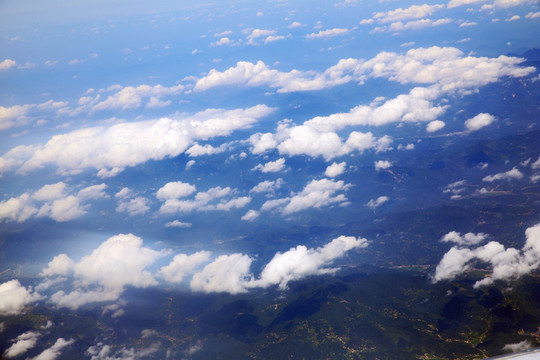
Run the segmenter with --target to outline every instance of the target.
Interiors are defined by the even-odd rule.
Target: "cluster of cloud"
[[[518,180],[524,177],[523,173],[518,170],[518,169],[514,167],[514,168],[508,171],[487,176],[482,179],[485,182],[492,182],[502,180],[510,181],[513,180]]]
[[[184,199],[196,192],[196,186],[179,181],[168,183],[158,190],[156,195],[158,199],[164,201],[159,211],[162,214],[171,214],[179,212],[188,213],[194,211],[228,211],[234,208],[241,208],[247,205],[251,201],[251,197],[247,196],[239,197],[230,197],[235,195],[237,191],[227,187],[223,188],[219,186],[211,188],[204,192],[197,192],[192,199]],[[215,203],[216,199],[220,201]]]
[[[33,104],[15,105],[8,107],[0,106],[0,131],[3,130],[28,124],[32,118],[36,116],[33,112],[38,112],[41,118],[46,113],[52,111],[56,113],[66,108],[68,102],[54,101],[52,99],[40,104]],[[37,123],[43,123],[43,119],[42,121]]]
[[[246,28],[241,32],[245,35],[245,39],[232,39],[228,36],[233,32],[229,30],[214,34],[214,37],[218,37],[219,39],[210,43],[210,47],[225,46],[238,46],[243,44],[247,45],[256,46],[263,44],[267,44],[286,39],[292,36],[291,34],[283,35],[279,35],[276,30],[266,29],[250,28]]]
[[[209,293],[216,292],[241,293],[253,288],[267,287],[277,285],[281,289],[286,288],[288,283],[308,276],[335,273],[339,268],[327,267],[352,250],[366,247],[369,243],[366,239],[349,236],[341,236],[318,248],[310,249],[302,245],[282,253],[278,252],[264,267],[258,278],[249,270],[254,259],[247,255],[239,253],[218,256],[213,259],[210,251],[200,251],[191,255],[183,254],[176,254],[171,262],[153,273],[149,269],[158,260],[170,255],[170,250],[159,251],[143,246],[143,239],[131,234],[120,234],[106,240],[90,254],[75,262],[65,254],[56,255],[38,275],[44,279],[36,289],[43,293],[48,291],[51,295],[46,299],[59,307],[66,307],[76,309],[86,304],[117,301],[127,287],[145,288],[158,285],[158,278],[170,284],[179,284],[187,281],[191,290]],[[12,280],[0,285],[0,315],[20,314],[26,305],[45,297],[27,289],[16,280]],[[32,342],[35,337],[25,337],[19,347]]]
[[[141,215],[147,212],[150,208],[148,204],[149,203],[148,199],[140,196],[136,196],[129,188],[125,187],[115,194],[115,198],[118,199],[118,204],[116,208],[116,212],[127,212],[130,216]]]
[[[59,222],[68,221],[79,217],[85,214],[89,206],[88,201],[100,199],[109,197],[104,190],[108,187],[104,184],[94,185],[82,189],[75,193],[69,192],[67,186],[64,182],[59,182],[55,184],[46,185],[32,193],[24,193],[17,197],[13,197],[7,200],[0,202],[0,221],[11,221],[22,222],[34,217],[47,217]]]
[[[481,233],[478,234],[468,233],[462,236],[456,232],[451,232],[445,235],[440,241],[451,242],[456,243],[443,257],[437,266],[433,279],[434,282],[445,280],[450,280],[462,274],[473,267],[475,260],[489,264],[491,270],[491,274],[474,284],[475,288],[491,284],[497,280],[507,280],[521,276],[537,269],[540,265],[540,223],[526,229],[525,233],[526,241],[522,249],[506,248],[498,242],[492,241],[485,245],[472,248],[472,246],[477,245],[484,241],[488,235]]]
[[[97,175],[103,178],[116,175],[128,166],[135,166],[150,160],[158,160],[179,155],[197,140],[206,140],[220,136],[228,136],[235,130],[248,128],[260,119],[272,113],[274,109],[264,105],[258,105],[245,109],[228,110],[218,109],[210,109],[178,119],[164,118],[157,120],[121,123],[106,127],[102,126],[81,129],[53,137],[44,145],[17,146],[0,157],[0,173],[16,167],[18,173],[25,174],[51,164],[55,165],[61,174],[76,174],[91,167],[98,171]]]
[[[38,340],[43,335],[39,332],[35,331],[28,331],[18,336],[17,338],[12,340],[13,344],[2,354],[7,358],[11,358],[19,356],[34,348]],[[67,340],[63,338],[58,338],[52,346],[44,350],[39,354],[29,360],[54,360],[60,356],[62,349],[74,343],[74,339]]]
[[[383,204],[390,200],[388,196],[381,196],[376,199],[372,199],[367,203],[364,205],[371,209],[374,210]]]

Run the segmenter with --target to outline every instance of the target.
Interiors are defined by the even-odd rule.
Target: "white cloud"
[[[489,236],[484,233],[473,234],[475,233],[467,233],[462,236],[459,232],[453,231],[443,236],[441,240],[443,242],[451,242],[455,243],[459,245],[464,245],[469,246],[478,244],[485,240]]]
[[[509,18],[505,19],[506,22],[507,20],[507,22],[519,20],[521,17],[518,15],[514,15]]]
[[[307,39],[325,39],[341,35],[349,34],[348,33],[352,31],[350,29],[340,28],[332,28],[334,29],[322,30],[316,33],[313,33],[305,35],[306,40]]]
[[[149,98],[146,107],[151,108],[166,106],[172,102],[165,102],[161,101],[161,97],[180,94],[184,89],[184,85],[178,85],[167,87],[160,85],[153,86],[145,85],[141,85],[136,87],[130,86],[120,87],[120,90],[109,96],[105,100],[101,101],[99,95],[94,98],[81,98],[80,104],[86,105],[74,111],[79,112],[88,108],[91,111],[114,110],[133,110],[139,108],[143,103],[144,99]]]
[[[25,306],[30,303],[39,299],[39,295],[32,293],[22,286],[18,280],[11,280],[0,284],[0,315],[15,315],[21,313]]]
[[[435,132],[445,127],[445,123],[442,121],[438,120],[434,120],[427,124],[426,131],[429,132]]]
[[[528,340],[524,340],[518,343],[508,344],[506,344],[502,349],[503,351],[516,352],[520,352],[528,350],[534,347],[533,346]]]
[[[504,180],[509,181],[523,178],[523,173],[522,173],[516,168],[514,168],[506,172],[500,173],[498,173],[494,175],[490,175],[483,178],[484,183],[485,182],[492,182],[500,180]]]
[[[57,305],[75,309],[87,303],[117,300],[124,291],[126,286],[145,287],[158,284],[155,278],[146,268],[159,258],[165,255],[165,251],[157,251],[144,247],[142,239],[131,234],[121,234],[112,237],[105,241],[89,255],[85,256],[75,264],[74,273],[74,290],[68,293],[59,291],[52,295],[51,301]]]
[[[173,220],[175,221],[167,222],[165,225],[165,227],[173,227],[184,228],[188,228],[194,226],[190,223],[182,222],[178,220]]]
[[[212,46],[217,46],[230,45],[233,43],[234,43],[230,38],[226,37],[223,37],[218,40],[219,41],[213,42],[209,45]]]
[[[190,288],[195,291],[199,291],[208,293],[215,292],[227,292],[233,294],[243,293],[247,291],[246,283],[250,281],[252,277],[250,270],[252,259],[246,255],[236,253],[229,255],[222,255],[217,258],[211,263],[205,266],[203,270],[195,274],[190,283]]]
[[[250,108],[231,110],[211,109],[178,119],[163,118],[158,120],[122,123],[106,127],[101,126],[81,129],[53,137],[44,145],[40,145],[13,149],[0,158],[0,169],[5,171],[9,167],[20,166],[17,172],[25,174],[50,164],[55,165],[61,174],[77,174],[88,168],[98,169],[98,176],[105,177],[116,175],[128,166],[135,166],[150,160],[159,160],[169,157],[174,157],[182,153],[196,140],[205,140],[219,136],[227,136],[236,130],[248,128],[260,118],[269,114],[275,110],[264,105],[258,105]]]
[[[229,148],[229,144],[223,144],[220,146],[216,148],[211,145],[207,144],[205,145],[201,145],[197,143],[194,144],[194,145],[189,148],[186,152],[189,156],[194,157],[207,155],[211,155],[221,153],[225,151]]]
[[[301,192],[293,195],[285,200],[287,201],[283,203],[282,214],[287,215],[310,208],[316,208],[318,209],[324,206],[328,206],[334,204],[347,204],[347,199],[344,194],[337,194],[338,192],[345,191],[350,187],[350,184],[346,184],[342,181],[337,181],[329,179],[322,179],[320,180],[313,180],[305,186]]]
[[[425,4],[421,5],[414,5],[404,9],[400,8],[391,11],[383,12],[378,12],[374,14],[373,19],[381,23],[386,23],[399,21],[411,19],[415,19],[424,18],[431,15],[436,11],[440,9],[444,8],[444,6],[440,4],[432,5]]]
[[[418,30],[430,27],[434,27],[448,24],[452,22],[452,19],[448,18],[445,18],[436,20],[428,19],[423,19],[411,21],[404,23],[400,21],[391,23],[389,26],[375,28],[372,32],[376,32],[391,31],[395,32],[411,30]]]
[[[73,260],[69,258],[66,254],[60,254],[56,256],[49,262],[47,267],[40,272],[39,276],[45,277],[62,276],[66,276],[72,274],[74,270],[74,264]]]
[[[278,172],[282,171],[285,167],[285,161],[284,157],[274,161],[271,161],[263,165],[259,164],[252,169],[253,170],[259,170],[264,173]]]
[[[367,203],[364,205],[366,206],[373,210],[377,208],[386,202],[389,201],[389,197],[385,196],[381,196],[376,199],[372,199]]]
[[[29,120],[27,115],[31,109],[36,106],[33,104],[28,104],[26,105],[16,105],[9,107],[0,106],[0,130],[4,130],[12,127],[25,125]]]
[[[531,169],[539,169],[540,167],[540,156],[536,161],[531,164]]]
[[[285,289],[290,281],[298,280],[308,276],[334,273],[339,269],[325,267],[337,259],[342,257],[349,251],[353,249],[365,248],[369,244],[366,239],[349,236],[340,236],[324,246],[314,249],[308,249],[306,246],[300,245],[283,253],[277,253],[272,259],[263,269],[259,279],[253,281],[248,285],[251,287],[266,287],[278,284],[280,289]]]
[[[481,2],[485,2],[487,0],[451,0],[447,5],[447,6],[449,9],[461,6],[473,4]]]
[[[104,184],[94,185],[82,189],[75,195],[71,195],[66,192],[66,184],[62,182],[54,184],[46,185],[32,194],[25,193],[15,198],[11,198],[0,203],[0,220],[4,220],[22,222],[27,220],[33,216],[40,217],[48,217],[56,221],[61,222],[72,220],[86,214],[86,210],[89,205],[84,203],[85,201],[108,197],[104,191],[107,186]]]
[[[302,26],[302,23],[296,21],[292,22],[289,26],[288,24],[288,28],[292,28],[290,29],[300,27]]]
[[[228,211],[234,208],[241,208],[248,204],[252,199],[249,197],[242,197],[225,199],[225,197],[234,195],[237,192],[229,187],[222,188],[218,186],[210,189],[205,192],[198,192],[193,199],[182,200],[174,198],[167,199],[160,208],[159,212],[163,214],[169,214],[179,212],[206,211]],[[217,203],[213,201],[220,199]]]
[[[336,177],[344,173],[346,166],[346,162],[343,162],[339,163],[334,162],[326,168],[325,172],[325,176],[332,178]]]
[[[14,357],[23,354],[36,345],[38,339],[41,335],[40,333],[33,331],[29,331],[20,335],[15,339],[10,342],[14,342],[4,353],[5,358],[9,358]]]
[[[53,360],[57,358],[60,354],[63,348],[70,345],[74,343],[76,341],[73,339],[66,340],[63,338],[59,338],[51,347],[45,350],[37,356],[31,359],[32,360]]]
[[[267,38],[271,36],[275,35],[276,31],[275,30],[261,29],[253,29],[250,34],[247,35],[247,44],[252,45],[259,45],[258,40],[262,38]]]
[[[121,200],[116,208],[116,212],[125,212],[132,216],[141,215],[147,212],[151,208],[148,206],[149,200],[142,197],[137,197],[127,200]]]
[[[524,16],[526,17],[524,18],[531,19],[540,18],[540,11],[538,12],[534,12],[536,13],[530,12]]]
[[[266,192],[273,193],[276,189],[280,188],[283,183],[283,179],[279,179],[274,181],[266,180],[262,182],[261,182],[255,186],[250,190],[250,193],[262,193]]]
[[[254,210],[249,210],[245,215],[241,217],[241,220],[246,221],[251,221],[257,218],[260,214],[258,211]]]
[[[392,163],[390,161],[386,160],[377,160],[379,161],[375,161],[374,165],[376,171],[380,171],[382,169],[387,169],[391,167],[392,165]]]
[[[465,127],[466,127],[468,131],[476,131],[482,128],[491,124],[497,120],[494,116],[487,113],[480,113],[474,117],[469,119],[465,121]]]
[[[452,279],[470,269],[474,260],[478,260],[487,263],[491,266],[491,274],[483,279],[476,282],[474,286],[478,287],[492,284],[496,280],[506,280],[524,275],[536,269],[540,266],[540,224],[527,228],[525,232],[526,240],[525,244],[521,250],[510,248],[506,249],[503,245],[494,240],[483,246],[471,249],[463,247],[455,246],[446,253],[437,267],[433,279],[434,282],[445,280]],[[484,238],[485,234],[477,234],[476,237],[479,235]],[[465,245],[471,244],[470,240],[464,244]]]
[[[194,274],[201,265],[209,261],[211,253],[207,251],[200,251],[191,255],[179,254],[175,256],[170,264],[161,268],[159,271],[159,275],[169,282],[174,283],[181,283],[186,276]]]
[[[17,66],[16,61],[9,59],[5,59],[1,62],[0,63],[0,71],[5,71],[11,68]]]
[[[459,26],[460,28],[465,27],[469,27],[478,25],[478,23],[476,22],[469,21],[466,21],[462,22]]]
[[[181,181],[175,182],[170,182],[166,184],[161,188],[157,192],[156,197],[160,200],[177,199],[183,197],[189,196],[196,191],[196,187],[188,183],[185,183]]]

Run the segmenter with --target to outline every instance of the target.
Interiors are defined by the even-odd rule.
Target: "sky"
[[[534,121],[508,121],[509,115],[537,112],[536,104],[476,100],[496,86],[509,82],[530,88],[538,85],[538,70],[523,57],[528,50],[539,47],[540,3],[534,0],[366,1],[217,1],[195,4],[179,1],[4,1],[0,2],[0,275],[0,315],[7,317],[31,312],[33,306],[47,305],[72,311],[93,305],[120,316],[127,288],[179,287],[193,292],[242,294],[266,287],[286,290],[289,283],[311,276],[335,274],[347,256],[368,257],[373,239],[339,225],[356,217],[370,223],[374,217],[484,193],[521,181],[536,184],[540,179],[540,149],[520,163],[486,164],[468,178],[445,179],[444,189],[437,184],[378,183],[381,174],[396,176],[399,166],[410,166],[443,142],[457,146],[473,139],[490,139],[539,128]],[[474,286],[487,286],[496,280],[520,276],[537,268],[540,261],[540,224],[532,225],[521,235],[522,247],[506,247],[493,235],[456,229],[433,240],[450,244],[432,276],[435,282],[453,278],[467,270],[475,258],[489,263],[493,274]],[[334,230],[321,234],[258,239],[262,230],[279,233],[312,224],[327,225]],[[16,357],[39,344],[40,331],[22,333],[4,355]],[[35,358],[53,360],[76,341],[67,334]],[[107,353],[96,344],[92,359]],[[431,190],[438,195],[421,196]]]

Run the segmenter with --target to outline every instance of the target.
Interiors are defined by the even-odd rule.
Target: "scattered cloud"
[[[285,160],[286,159],[282,158],[277,159],[279,160],[271,161],[263,165],[259,164],[252,169],[253,170],[259,170],[264,173],[278,172],[282,171],[285,167]]]
[[[334,162],[326,168],[325,172],[325,176],[332,178],[336,177],[344,173],[346,166],[346,162],[342,162],[338,163]]]
[[[497,120],[494,116],[487,113],[480,113],[474,117],[469,119],[465,121],[465,127],[466,127],[468,131],[476,131],[495,122]]]
[[[241,217],[241,220],[246,221],[252,221],[257,218],[260,214],[258,211],[254,210],[249,210],[245,215]]]
[[[192,223],[182,222],[178,220],[173,220],[175,221],[167,222],[165,225],[165,227],[173,227],[184,228],[188,228],[193,226]]]
[[[4,352],[4,356],[7,358],[15,357],[19,355],[23,354],[36,345],[38,338],[42,335],[38,332],[33,331],[29,331],[20,335],[15,339],[10,342],[14,343]]]
[[[485,182],[492,182],[500,180],[504,180],[508,181],[515,180],[523,178],[524,175],[516,168],[514,168],[506,172],[498,173],[494,175],[489,175],[481,179]]]
[[[469,247],[477,242],[478,238],[485,238],[485,234],[472,235],[473,242],[460,236],[456,237],[453,233],[447,234],[449,238],[458,240],[450,240],[461,244],[451,248],[443,257],[437,267],[433,279],[434,282],[445,280],[450,280],[467,271],[473,266],[474,260],[478,260],[489,264],[491,268],[491,274],[475,283],[475,288],[492,284],[495,280],[507,280],[521,276],[530,272],[536,269],[540,266],[540,224],[527,228],[525,232],[526,240],[525,244],[521,250],[513,248],[506,248],[501,244],[495,241],[491,241],[486,245],[474,248]]]
[[[528,340],[524,340],[518,343],[506,344],[502,349],[503,351],[510,352],[520,352],[528,350],[534,347],[533,346]]]
[[[5,59],[1,62],[0,63],[0,71],[5,71],[10,69],[11,68],[16,66],[17,65],[16,61],[9,59]]]
[[[404,9],[400,8],[393,10],[385,12],[378,12],[373,15],[373,19],[381,23],[388,23],[412,19],[417,19],[424,18],[431,15],[436,11],[445,7],[440,4],[432,5],[424,4],[422,5],[414,5]]]
[[[334,28],[332,29],[322,30],[318,32],[305,35],[306,40],[307,39],[327,39],[333,37],[350,33],[353,30],[342,28]]]
[[[194,211],[228,211],[234,208],[241,208],[247,205],[251,201],[251,197],[246,197],[230,198],[237,192],[229,187],[222,188],[218,186],[218,187],[211,188],[207,191],[198,193],[191,199],[181,200],[177,198],[173,198],[165,199],[165,201],[160,208],[159,212],[163,214],[170,214],[180,212],[188,213]],[[219,199],[219,202],[214,202]]]
[[[63,338],[59,338],[50,348],[46,349],[41,353],[35,357],[30,360],[54,360],[59,356],[60,356],[62,349],[73,344],[76,341],[73,339],[66,340]]]
[[[175,256],[170,264],[161,268],[159,271],[159,275],[169,282],[174,283],[181,283],[186,276],[194,274],[199,267],[210,260],[211,253],[207,251],[200,251],[191,255],[179,254]]]
[[[426,131],[432,133],[430,132],[435,132],[440,130],[445,127],[446,124],[442,121],[438,120],[434,120],[434,121],[429,122],[426,127]]]
[[[376,199],[373,199],[371,200],[367,203],[364,205],[366,206],[373,210],[377,208],[388,201],[389,201],[389,197],[385,196],[381,196]]]
[[[390,161],[386,160],[377,160],[379,161],[375,161],[374,166],[375,166],[375,170],[378,171],[390,168],[393,164]]]
[[[13,315],[20,314],[23,310],[25,306],[39,299],[39,295],[31,292],[21,285],[18,280],[11,280],[0,284],[0,315]]]
[[[484,241],[488,236],[487,234],[483,233],[473,234],[475,233],[467,233],[462,236],[459,232],[453,231],[448,233],[441,238],[441,242],[452,242],[458,245],[462,245],[467,246],[477,245]]]
[[[281,178],[274,181],[266,180],[262,182],[261,182],[255,186],[250,190],[250,193],[271,193],[275,192],[275,190],[279,189],[283,183],[283,178],[282,180]]]

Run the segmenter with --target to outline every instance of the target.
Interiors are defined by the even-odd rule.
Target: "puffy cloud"
[[[11,68],[17,66],[16,61],[9,59],[5,59],[1,62],[0,63],[0,71],[5,71]]]
[[[497,8],[508,8],[517,6],[525,4],[529,2],[529,0],[496,0],[491,4],[487,4],[483,5],[481,9],[486,10],[491,10]]]
[[[378,27],[374,28],[371,32],[372,33],[391,31],[395,32],[413,30],[418,30],[429,27],[434,27],[448,24],[452,22],[452,19],[448,18],[435,20],[427,19],[423,19],[411,21],[404,23],[400,21],[394,22],[388,26]]]
[[[127,200],[121,200],[116,208],[116,212],[125,212],[132,216],[141,215],[147,212],[151,208],[148,206],[149,200],[142,197],[137,197]]]
[[[283,183],[283,178],[282,180],[281,178],[274,181],[270,181],[268,180],[261,182],[255,186],[249,192],[258,193],[270,192],[273,193],[276,189],[280,188]]]
[[[481,233],[476,234],[472,233],[467,233],[462,236],[459,232],[453,231],[443,236],[441,240],[443,242],[451,242],[455,243],[459,245],[465,245],[469,246],[472,245],[476,245],[482,242],[488,237],[487,234]]]
[[[159,350],[159,343],[155,343],[146,348],[136,350],[132,348],[126,349],[125,347],[115,351],[114,352],[113,347],[100,342],[87,349],[86,355],[90,356],[90,360],[126,360],[145,359],[152,354]]]
[[[219,41],[213,42],[209,45],[212,46],[217,46],[230,45],[234,43],[234,41],[227,37],[223,37],[218,40]]]
[[[20,335],[14,340],[12,340],[13,344],[4,352],[4,357],[9,358],[14,357],[23,354],[36,345],[38,339],[41,335],[39,332],[30,331]]]
[[[90,186],[82,189],[75,195],[70,195],[66,193],[67,184],[60,182],[55,184],[46,185],[32,194],[25,193],[15,198],[11,198],[0,203],[0,220],[4,220],[22,222],[28,220],[31,216],[44,217],[48,217],[56,221],[61,222],[68,221],[79,217],[85,214],[88,204],[84,204],[85,201],[108,197],[104,191],[107,186],[104,184]],[[39,202],[43,203],[39,209],[37,207]]]
[[[483,246],[472,249],[458,246],[451,248],[443,257],[436,269],[433,279],[434,282],[443,280],[452,279],[470,269],[474,259],[490,264],[492,271],[490,275],[475,283],[474,287],[478,287],[491,284],[496,280],[505,280],[518,277],[537,269],[540,265],[540,223],[526,229],[525,233],[526,241],[521,251],[513,248],[506,249],[503,245],[494,240]],[[471,245],[475,241],[465,241],[465,245]],[[481,236],[482,238],[486,234],[477,234],[476,237]],[[454,238],[454,234],[450,233],[449,237]]]
[[[173,227],[184,228],[188,228],[194,226],[190,223],[182,222],[178,220],[173,220],[175,221],[167,222],[165,225],[165,227]]]
[[[205,145],[201,145],[197,143],[194,144],[194,145],[189,148],[186,152],[189,156],[194,157],[207,155],[211,155],[221,153],[227,150],[229,146],[229,144],[223,144],[220,146],[216,148],[211,145],[207,144]]]
[[[39,275],[43,277],[66,276],[72,274],[74,270],[74,264],[73,260],[69,258],[66,254],[59,254],[52,259],[48,264],[48,266],[41,271]]]
[[[22,286],[18,280],[11,280],[0,284],[0,315],[13,315],[21,313],[24,307],[28,304],[39,299],[39,295],[32,293]]]
[[[298,280],[308,276],[333,273],[339,269],[335,268],[327,268],[326,266],[330,264],[335,260],[342,257],[350,250],[367,247],[368,243],[366,239],[349,236],[340,236],[324,246],[314,249],[309,249],[305,246],[301,245],[291,249],[283,254],[278,252],[264,268],[261,273],[260,278],[251,282],[248,286],[263,287],[267,287],[273,285],[279,285],[279,289],[284,289],[290,281]]]
[[[325,39],[341,35],[349,34],[348,33],[352,31],[350,29],[340,28],[334,28],[332,29],[322,30],[316,33],[313,33],[305,35],[306,40],[307,39]]]
[[[267,37],[274,36],[276,32],[275,30],[261,29],[253,29],[247,36],[247,44],[252,45],[259,45],[258,40],[261,38],[269,39]]]
[[[523,173],[522,173],[516,168],[514,168],[506,172],[500,173],[498,173],[494,175],[490,175],[483,178],[484,183],[485,182],[492,182],[500,180],[504,180],[509,181],[523,178]]]
[[[344,173],[346,166],[346,162],[343,162],[339,163],[334,162],[326,168],[325,172],[325,176],[332,178],[336,177]]]
[[[87,99],[83,100],[87,106],[92,104],[91,111],[110,110],[131,110],[139,108],[142,104],[144,98],[149,98],[147,105],[149,108],[169,105],[171,102],[161,102],[159,98],[169,95],[175,95],[181,93],[184,88],[183,84],[170,87],[165,87],[161,85],[152,86],[146,85],[141,85],[136,87],[131,86],[121,87],[121,89],[103,101],[99,101],[99,97],[92,99]]]
[[[28,105],[16,105],[9,107],[0,106],[0,130],[4,130],[12,127],[19,126],[26,124],[28,119],[27,115],[30,109],[31,109],[35,106],[30,104]]]
[[[381,196],[376,199],[372,199],[367,203],[364,205],[366,206],[373,210],[377,208],[386,202],[389,201],[389,197],[385,196]]]
[[[506,344],[502,349],[503,351],[514,352],[519,352],[528,350],[534,347],[533,346],[528,340],[524,340],[518,343],[508,344]]]
[[[250,271],[252,260],[249,256],[238,253],[228,255],[222,255],[217,258],[211,263],[205,266],[203,270],[194,275],[190,283],[190,288],[195,291],[200,291],[209,293],[214,292],[227,292],[233,294],[243,293],[247,291],[246,285],[252,278]]]
[[[205,211],[228,211],[234,208],[241,208],[248,204],[252,199],[249,197],[242,197],[227,199],[223,199],[228,196],[233,195],[237,192],[229,187],[222,188],[218,186],[210,189],[205,192],[198,192],[193,199],[185,200],[180,200],[175,198],[167,199],[160,208],[160,213],[165,214],[180,212]],[[222,199],[217,203],[211,203],[217,199]]]
[[[278,144],[274,138],[273,134],[269,133],[261,134],[262,133],[257,133],[250,136],[249,141],[253,146],[251,150],[253,154],[259,154],[271,149],[276,148]]]
[[[534,12],[536,13],[530,12],[525,15],[525,18],[530,19],[540,18],[540,11],[538,12]]]
[[[74,267],[75,289],[69,293],[59,291],[52,295],[51,300],[59,306],[64,306],[74,309],[91,302],[110,301],[117,300],[123,292],[126,286],[145,287],[158,284],[155,278],[146,268],[152,264],[159,258],[165,255],[165,251],[157,251],[144,247],[142,239],[131,234],[121,234],[112,237],[105,241],[89,255],[83,257]]]
[[[73,339],[66,340],[63,338],[59,338],[51,347],[45,350],[37,356],[31,359],[34,360],[53,360],[57,358],[60,354],[63,348],[70,345],[74,343],[76,341]]]
[[[279,205],[283,206],[281,211],[284,215],[288,215],[300,211],[310,208],[318,208],[334,204],[347,205],[347,199],[344,194],[335,194],[338,192],[347,190],[350,186],[342,181],[336,181],[329,179],[322,179],[320,180],[313,180],[305,186],[301,192],[285,199],[278,199],[278,201],[285,200]],[[268,208],[263,205],[262,210]],[[273,202],[277,204],[275,199]]]
[[[241,220],[246,221],[251,221],[257,218],[260,214],[258,211],[254,210],[249,210],[245,215],[241,217]]]
[[[398,21],[412,19],[417,19],[426,17],[432,15],[436,11],[440,9],[444,8],[444,6],[439,4],[433,5],[424,4],[422,5],[414,5],[404,9],[400,8],[393,10],[385,12],[378,12],[374,14],[373,19],[374,19],[381,23],[385,23]]]
[[[487,0],[451,0],[447,5],[447,6],[449,9],[461,6],[473,4],[481,2],[485,2]]]
[[[390,161],[386,160],[378,160],[377,162],[376,160],[374,164],[376,172],[377,171],[379,171],[383,169],[387,169],[391,167],[392,165],[392,163]]]
[[[167,281],[173,283],[181,283],[184,278],[188,275],[192,275],[201,265],[209,261],[211,253],[207,251],[201,251],[191,255],[179,254],[175,256],[170,264],[161,268],[159,271],[160,276],[164,278]]]
[[[164,118],[157,120],[121,123],[106,127],[101,126],[81,129],[53,137],[44,145],[21,148],[6,153],[0,160],[0,167],[5,171],[9,167],[20,166],[18,172],[24,174],[51,164],[56,165],[61,174],[76,174],[88,168],[96,169],[100,177],[114,176],[129,166],[135,166],[150,160],[159,160],[181,154],[196,140],[205,140],[219,136],[226,136],[239,129],[247,128],[260,119],[275,110],[264,105],[258,105],[250,108],[232,110],[210,109],[184,118],[176,119]]]
[[[434,121],[429,122],[426,127],[426,131],[432,133],[430,132],[435,132],[445,127],[445,123],[442,121],[438,120],[434,120]]]
[[[476,131],[482,128],[491,124],[496,121],[496,118],[492,115],[485,113],[480,113],[474,117],[469,119],[465,121],[465,125],[468,131]]]
[[[252,169],[253,170],[259,170],[264,173],[277,172],[278,172],[282,171],[285,167],[285,161],[284,157],[274,161],[271,161],[263,165],[259,164]]]
[[[177,198],[185,197],[190,195],[196,191],[196,187],[188,183],[185,183],[181,181],[175,182],[170,182],[166,184],[161,188],[157,192],[156,197],[160,200],[179,199]]]
[[[535,162],[531,163],[531,169],[539,169],[540,167],[540,156]]]

